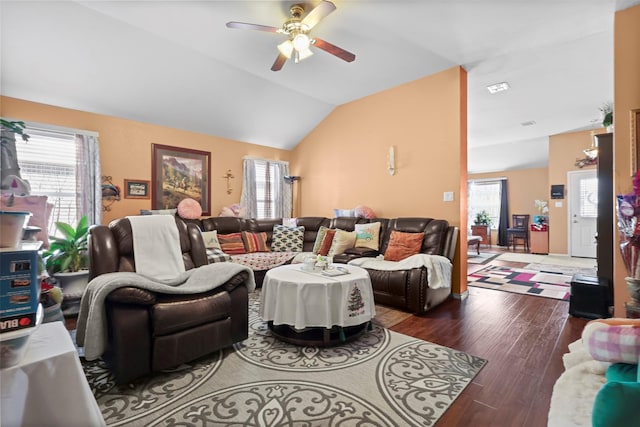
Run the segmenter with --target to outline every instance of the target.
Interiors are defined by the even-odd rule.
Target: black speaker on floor
[[[606,283],[601,283],[597,276],[590,276],[579,274],[574,274],[571,280],[570,287],[569,314],[573,316],[591,319],[606,318],[611,317],[609,308],[612,303],[610,296],[609,287]]]

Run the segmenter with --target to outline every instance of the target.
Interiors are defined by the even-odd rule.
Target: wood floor
[[[512,427],[518,426],[541,427],[547,426],[547,417],[553,385],[563,371],[562,355],[567,352],[568,344],[578,339],[587,320],[568,315],[568,302],[535,296],[521,295],[486,289],[469,287],[469,297],[463,301],[451,299],[422,316],[413,316],[390,328],[394,331],[452,348],[464,351],[487,360],[487,364],[438,422],[435,426]],[[522,267],[522,263],[502,262],[493,262],[489,264]],[[469,271],[478,269],[478,265],[470,265]]]
[[[547,417],[553,385],[563,371],[562,355],[567,352],[567,345],[579,338],[587,320],[568,316],[568,302],[545,298],[470,287],[468,299],[461,300],[450,299],[423,316],[412,316],[389,328],[394,331],[469,353],[487,360],[487,364],[439,420],[436,427],[515,427],[519,426],[542,427],[547,426]],[[523,267],[525,263],[493,261],[484,265],[469,264],[468,272],[472,272],[491,264],[515,267]],[[66,323],[69,329],[75,328],[75,319],[67,318]]]

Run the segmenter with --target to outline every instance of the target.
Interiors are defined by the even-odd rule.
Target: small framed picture
[[[146,180],[142,180],[124,179],[124,186],[125,190],[124,195],[125,198],[138,199],[150,199],[150,181]]]

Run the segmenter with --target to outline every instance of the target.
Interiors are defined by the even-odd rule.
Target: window
[[[261,159],[244,159],[243,190],[241,198],[241,205],[245,209],[247,217],[261,219],[289,217],[291,212],[291,186],[285,182],[284,177],[288,175],[288,163],[284,162]]]
[[[34,128],[27,125],[26,133],[30,136],[28,142],[16,141],[16,148],[21,177],[29,182],[32,195],[47,196],[47,201],[54,205],[47,226],[49,234],[53,235],[57,233],[55,222],[64,222],[75,226],[82,216],[87,215],[90,224],[100,223],[102,206],[99,194],[100,186],[99,157],[97,157],[97,140],[95,136],[80,134],[70,131]]]
[[[256,196],[257,210],[256,218],[272,218],[275,210],[273,195],[277,194],[278,190],[276,186],[276,175],[277,177],[276,165],[267,161],[255,161]]]
[[[597,212],[598,198],[598,178],[590,178],[588,179],[580,179],[580,216],[583,217],[597,218],[598,214]]]
[[[477,213],[486,211],[491,219],[491,229],[498,229],[500,218],[501,196],[501,180],[480,180],[478,181],[469,181],[468,190],[468,224],[473,225]]]

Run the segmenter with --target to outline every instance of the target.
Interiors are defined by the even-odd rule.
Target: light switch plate
[[[555,203],[555,207],[557,208],[561,208],[563,206],[563,202],[561,201],[556,201]]]
[[[452,202],[454,199],[454,192],[444,192],[443,195],[443,201],[448,202]]]

